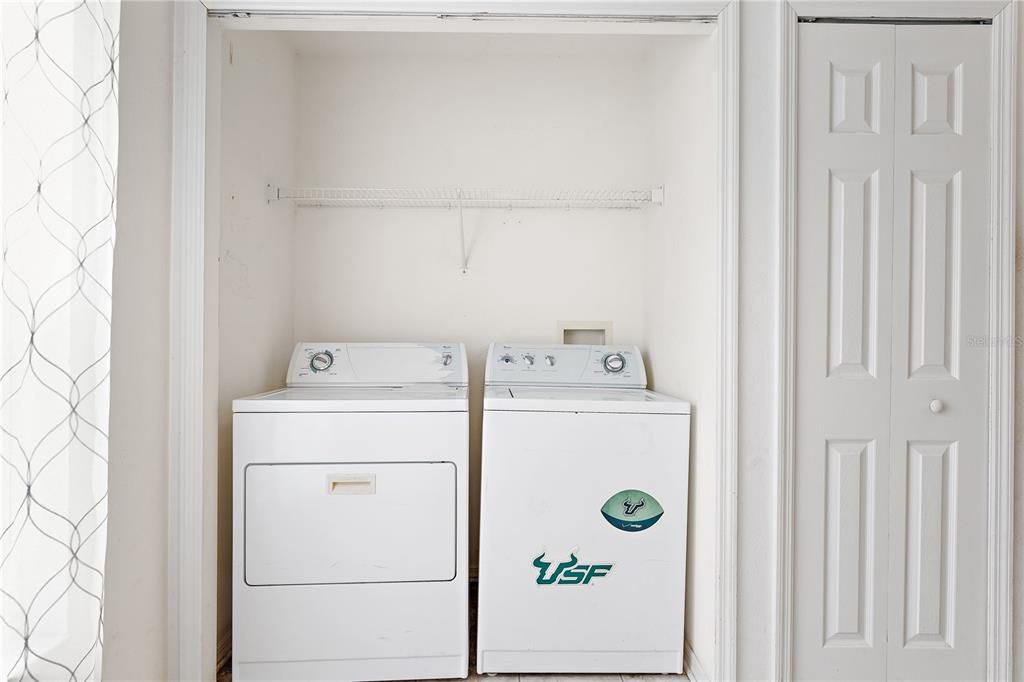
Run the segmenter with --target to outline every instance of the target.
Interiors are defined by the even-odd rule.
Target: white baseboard
[[[688,640],[684,642],[684,670],[686,675],[691,682],[710,682],[710,678],[694,652]]]

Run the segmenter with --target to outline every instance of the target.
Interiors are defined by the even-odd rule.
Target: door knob
[[[933,399],[929,404],[929,408],[931,412],[937,414],[943,411],[945,407],[944,402],[938,399]]]

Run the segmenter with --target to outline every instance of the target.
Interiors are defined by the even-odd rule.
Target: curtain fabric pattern
[[[100,678],[103,634],[103,575],[106,544],[107,472],[112,258],[115,227],[116,171],[118,147],[118,36],[120,9],[118,1],[80,1],[0,2],[0,52],[2,56],[3,101],[0,105],[0,225],[2,245],[0,268],[0,622],[0,674],[11,680],[83,680]]]

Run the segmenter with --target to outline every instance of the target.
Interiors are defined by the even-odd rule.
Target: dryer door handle
[[[340,474],[338,475],[329,475],[327,479],[327,492],[331,495],[360,495],[375,494],[376,490],[375,474]]]

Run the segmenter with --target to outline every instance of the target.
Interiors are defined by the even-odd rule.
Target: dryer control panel
[[[635,346],[514,344],[492,343],[489,350],[485,375],[485,384],[492,385],[587,386],[603,387],[646,388],[647,381],[644,363],[639,349]]]
[[[287,386],[401,386],[411,384],[439,384],[467,386],[468,374],[465,347],[460,343],[419,344],[415,343],[368,343],[300,342],[295,347],[288,367]]]

